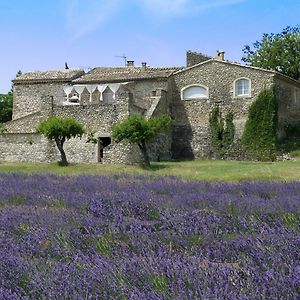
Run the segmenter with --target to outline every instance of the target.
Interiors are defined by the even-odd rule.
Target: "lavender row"
[[[91,176],[67,177],[52,175],[0,174],[0,298],[7,299],[299,299],[300,295],[300,196],[300,182],[282,183],[259,182],[229,183],[184,182],[174,177]]]

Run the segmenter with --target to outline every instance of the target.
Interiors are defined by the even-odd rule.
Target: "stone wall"
[[[172,155],[171,156],[172,134],[172,127],[167,128],[158,134],[154,141],[149,144],[149,156],[152,161],[166,161],[171,159]],[[153,97],[152,107],[147,111],[147,118],[153,117],[157,117],[163,115],[170,115],[170,105],[169,101],[168,92],[164,90],[157,90],[156,93],[157,97]]]
[[[24,116],[41,110],[41,98],[45,95],[51,95],[53,98],[53,103],[58,105],[62,103],[65,99],[65,95],[63,90],[63,86],[68,83],[47,82],[49,83],[41,83],[21,84],[19,83],[14,85],[13,100],[13,119],[17,119]]]
[[[50,142],[41,135],[34,133],[27,133],[11,134],[10,133],[6,134],[0,135],[0,160],[12,162],[18,161],[23,162],[51,162],[57,160],[57,156],[58,154],[54,144]]]
[[[111,137],[112,133],[112,126],[125,118],[131,113],[136,113],[138,109],[140,113],[144,113],[146,109],[139,106],[151,107],[155,102],[151,96],[158,87],[166,87],[167,83],[166,80],[160,81],[155,86],[155,81],[151,80],[150,82],[139,82],[135,84],[134,91],[148,102],[142,106],[142,102],[134,102],[132,94],[123,89],[118,92],[116,96],[116,104],[90,103],[73,106],[63,106],[62,103],[63,84],[48,85],[38,84],[33,84],[29,86],[22,84],[16,85],[16,100],[14,120],[6,124],[6,133],[1,136],[0,149],[1,154],[0,160],[15,161],[56,161],[60,160],[60,155],[54,144],[45,140],[40,134],[35,134],[37,125],[42,119],[53,115],[61,117],[72,117],[84,125],[87,134],[93,133],[98,142],[97,144],[87,143],[87,135],[84,135],[81,139],[77,138],[66,141],[64,146],[69,162],[99,162],[99,138],[104,137]],[[102,160],[103,163],[138,163],[141,159],[140,151],[136,145],[129,145],[124,143],[116,144],[112,140],[112,144],[104,148],[104,156]],[[164,101],[155,109],[166,111],[167,104],[164,93]],[[156,149],[166,145],[164,142],[159,145],[154,143]],[[150,156],[157,158],[157,149],[155,153]],[[157,97],[161,97],[160,90]],[[166,140],[160,137],[159,141]],[[28,107],[23,106],[28,102]]]
[[[153,97],[160,96],[157,94],[156,96],[157,91],[162,90],[167,90],[168,88],[168,83],[166,79],[161,79],[163,80],[157,80],[139,81],[132,83],[128,84],[128,89],[132,91],[131,92],[133,97],[133,104],[137,106],[146,110],[147,110],[151,107],[152,103]]]
[[[300,81],[298,84],[296,81],[285,78],[282,76],[276,76],[274,80],[275,84],[275,93],[278,100],[278,138],[281,139],[285,138],[286,134],[285,135],[285,130],[287,126],[295,124],[300,121]]]
[[[174,158],[180,158],[185,157],[189,158],[210,156],[212,151],[209,135],[209,127],[208,122],[210,114],[214,105],[218,104],[222,110],[223,116],[230,111],[234,113],[234,121],[236,128],[236,140],[241,136],[247,118],[249,106],[257,96],[262,89],[272,87],[273,85],[273,74],[257,69],[216,61],[211,61],[196,67],[177,73],[171,78],[169,83],[173,92],[169,95],[172,99],[171,113],[174,120],[173,133],[172,153]],[[209,95],[208,99],[181,100],[181,89],[191,84],[199,84],[205,86],[209,89]],[[234,92],[234,80],[245,77],[251,79],[251,97],[235,97]]]
[[[201,53],[196,52],[188,50],[186,53],[186,65],[187,67],[191,67],[192,66],[208,60],[212,58],[208,56]]]

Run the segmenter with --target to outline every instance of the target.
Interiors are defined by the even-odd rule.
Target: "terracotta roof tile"
[[[31,82],[38,82],[59,81],[70,81],[79,77],[85,74],[85,72],[81,69],[66,69],[62,70],[58,70],[40,71],[34,71],[25,73],[17,77],[13,80],[14,83]]]
[[[100,67],[92,69],[90,72],[77,79],[73,82],[80,83],[85,83],[92,82],[97,83],[106,82],[121,81],[138,80],[143,79],[166,78],[174,72],[183,69],[180,67],[147,67],[146,70],[141,67]]]

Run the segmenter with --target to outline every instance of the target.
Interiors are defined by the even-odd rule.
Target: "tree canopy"
[[[48,140],[55,141],[57,147],[60,152],[61,156],[61,161],[62,165],[68,165],[68,164],[65,152],[63,148],[65,141],[77,137],[81,137],[84,132],[83,125],[78,122],[72,118],[62,118],[53,116],[43,121],[39,124],[37,128],[37,132],[43,134]]]
[[[165,115],[157,117],[153,117],[147,120],[145,117],[138,115],[130,115],[128,118],[114,126],[112,131],[113,133],[113,139],[118,143],[124,140],[132,144],[137,144],[143,156],[144,162],[146,165],[150,165],[150,161],[147,146],[147,142],[151,141],[158,133],[164,129],[168,128],[171,122],[171,118]]]
[[[0,94],[0,123],[3,123],[11,120],[12,118],[12,114],[13,98],[13,94],[11,90],[8,94]]]
[[[288,26],[280,33],[263,34],[261,41],[256,41],[253,45],[253,49],[248,45],[245,46],[243,50],[244,54],[242,61],[248,63],[252,66],[275,70],[293,78],[299,80],[300,78],[300,26],[292,27]]]

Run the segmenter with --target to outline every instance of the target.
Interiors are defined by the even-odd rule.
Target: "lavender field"
[[[67,177],[55,175],[0,174],[0,299],[196,299],[300,299],[300,182],[278,183],[266,182],[238,183],[185,182],[174,177],[153,177],[120,175]]]

